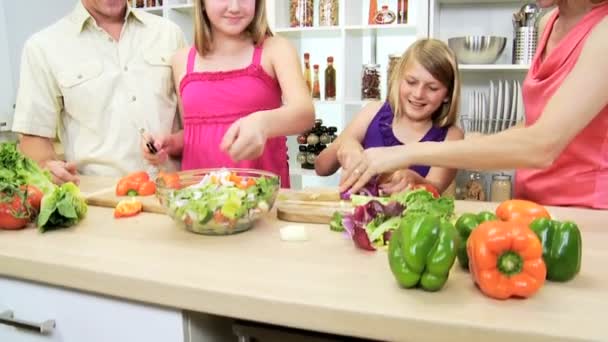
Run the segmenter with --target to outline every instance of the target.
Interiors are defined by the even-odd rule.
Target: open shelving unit
[[[319,0],[313,0],[314,14],[312,27],[289,27],[289,0],[268,0],[270,26],[274,33],[290,40],[297,50],[302,64],[304,52],[310,53],[311,70],[314,64],[318,63],[322,98],[314,102],[316,115],[327,126],[336,126],[339,134],[369,100],[361,100],[361,78],[362,66],[373,61],[380,65],[381,76],[381,98],[385,98],[388,60],[390,54],[401,54],[418,38],[428,36],[428,1],[408,1],[408,22],[404,24],[371,25],[367,24],[369,5],[369,0],[339,0],[338,26],[319,26],[318,12]],[[334,186],[338,184],[339,174],[328,177],[320,177],[312,170],[303,170],[296,162],[298,147],[296,137],[288,137],[290,168],[294,187],[321,186]],[[327,101],[323,100],[324,80],[323,72],[327,64],[326,58],[333,55],[336,72],[336,101]],[[397,0],[378,1],[379,6],[386,4],[394,11],[397,7]]]

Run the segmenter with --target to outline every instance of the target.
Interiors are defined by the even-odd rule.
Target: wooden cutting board
[[[284,221],[304,223],[327,224],[330,222],[333,215],[336,211],[347,213],[352,211],[352,205],[347,201],[311,201],[289,200],[281,200],[276,202],[277,214],[277,218]]]
[[[129,197],[123,196],[117,196],[115,193],[115,187],[111,187],[86,194],[84,196],[88,205],[112,208],[115,208],[119,201]],[[152,195],[153,196],[139,196],[135,197],[143,204],[143,211],[148,212],[165,214],[166,212],[164,207],[160,203],[156,196]]]

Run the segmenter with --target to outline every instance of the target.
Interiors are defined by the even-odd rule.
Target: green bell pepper
[[[541,241],[543,248],[543,256],[547,269],[547,279],[554,281],[567,281],[575,277],[580,270],[581,265],[582,247],[582,241],[581,234],[576,224],[570,221],[561,222],[544,218],[538,218],[530,223],[530,228],[534,231]]]
[[[458,234],[452,224],[444,219],[429,215],[417,215],[402,220],[398,229],[393,233],[389,244],[388,255],[390,268],[398,283],[405,288],[411,288],[417,286],[429,291],[436,291],[441,289],[447,281],[450,270],[455,260],[458,241]]]
[[[471,233],[477,226],[483,222],[497,220],[496,214],[488,211],[483,211],[477,214],[471,213],[462,214],[455,223],[455,227],[460,237],[461,242],[458,248],[457,255],[460,267],[468,271],[469,265],[469,261],[467,251],[467,244],[468,238]]]

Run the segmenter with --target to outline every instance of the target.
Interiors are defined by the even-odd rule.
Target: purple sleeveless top
[[[393,134],[392,123],[394,115],[388,101],[380,108],[380,109],[371,122],[367,130],[362,144],[364,149],[375,147],[385,147],[403,145],[403,143]],[[440,127],[432,126],[419,142],[432,141],[439,142],[445,140],[448,129],[447,127]],[[414,165],[409,168],[416,172],[421,176],[425,178],[431,167],[422,165]]]

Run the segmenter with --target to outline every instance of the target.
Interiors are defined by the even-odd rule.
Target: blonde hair
[[[213,39],[210,21],[206,13],[204,6],[204,0],[194,0],[194,6],[195,13],[194,18],[194,40],[197,51],[201,56],[208,54],[212,50]],[[253,20],[246,29],[246,31],[252,39],[255,45],[261,44],[265,38],[273,36],[273,34],[269,27],[266,15],[266,0],[256,0],[255,12]]]
[[[402,110],[400,96],[400,85],[403,80],[406,71],[412,61],[416,61],[426,69],[430,74],[447,88],[448,101],[443,103],[432,116],[433,123],[440,127],[449,127],[453,125],[457,122],[458,111],[460,99],[460,80],[456,57],[452,50],[442,41],[435,39],[421,39],[412,44],[401,57],[389,81],[388,95],[387,97],[396,119],[403,115]]]

